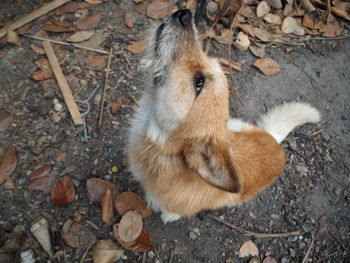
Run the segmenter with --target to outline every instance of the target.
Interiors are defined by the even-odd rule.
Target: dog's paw
[[[161,220],[162,218],[163,223],[166,223],[164,224],[178,220],[182,217],[181,216],[180,214],[172,213],[165,212],[163,211],[161,215]]]

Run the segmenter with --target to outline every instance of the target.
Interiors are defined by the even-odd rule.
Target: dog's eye
[[[194,81],[194,86],[196,94],[196,96],[198,96],[202,90],[204,86],[205,81],[205,77],[202,72],[198,72],[195,74]]]

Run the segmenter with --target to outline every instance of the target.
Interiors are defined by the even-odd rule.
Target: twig
[[[227,222],[220,218],[213,215],[210,215],[208,216],[215,220],[228,226],[233,229],[247,236],[253,236],[257,238],[266,238],[283,237],[290,236],[301,235],[301,232],[299,231],[288,232],[282,233],[258,233],[249,231],[237,226]]]
[[[307,40],[341,40],[345,39],[350,38],[350,35],[344,35],[346,36],[333,37],[327,38],[329,37],[313,37]]]
[[[71,46],[82,49],[97,52],[95,53],[107,54],[108,56],[109,52],[103,50],[87,47],[82,45],[69,43],[67,42],[54,40],[46,38],[36,36],[25,34],[22,35],[22,36],[33,39],[42,41],[46,41],[51,42],[57,44],[68,46]]]
[[[100,115],[99,116],[98,127],[100,128],[102,123],[103,117],[104,108],[104,104],[105,98],[106,88],[108,84],[108,78],[110,70],[110,66],[112,54],[113,49],[111,48],[110,48],[108,60],[108,62],[105,75],[105,81],[104,85],[103,90],[101,101]]]
[[[139,107],[139,103],[137,99],[131,94],[129,93],[130,98],[131,98],[136,105],[138,107]]]
[[[145,263],[147,258],[147,253],[145,250],[143,253],[142,263]]]
[[[71,0],[56,0],[49,3],[34,11],[22,18],[14,22],[9,25],[5,25],[4,27],[0,29],[0,38],[1,38],[6,35],[8,30],[15,30],[26,24],[43,15],[70,1]]]
[[[317,263],[321,262],[326,259],[333,256],[339,252],[338,250],[336,251],[335,251],[332,253],[316,261],[315,263]]]
[[[308,249],[306,254],[301,263],[303,263],[307,262],[312,249],[314,245],[314,242],[315,238],[313,232],[312,234],[312,238],[311,243]]]
[[[94,239],[85,251],[85,252],[82,257],[80,261],[80,263],[83,263],[85,260],[85,258],[88,252],[91,248],[96,242],[96,240]]]

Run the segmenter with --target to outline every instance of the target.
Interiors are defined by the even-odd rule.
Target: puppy
[[[309,122],[317,122],[321,119],[319,112],[308,104],[295,102],[282,104],[260,118],[257,126],[240,120],[229,118],[229,96],[227,80],[217,61],[207,56],[202,50],[190,11],[185,9],[176,12],[151,33],[148,50],[143,64],[148,72],[147,84],[140,102],[140,106],[132,120],[128,148],[129,162],[134,178],[143,185],[148,203],[153,210],[161,212],[161,217],[164,222],[171,222],[183,216],[191,216],[202,210],[231,206],[250,199],[258,192],[273,182],[283,172],[285,164],[284,151],[279,144],[294,127]]]

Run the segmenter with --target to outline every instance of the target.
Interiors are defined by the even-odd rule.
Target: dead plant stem
[[[308,249],[306,254],[301,263],[303,263],[307,262],[310,255],[312,249],[314,245],[315,237],[314,238],[314,233],[312,233],[312,238],[311,243]]]

